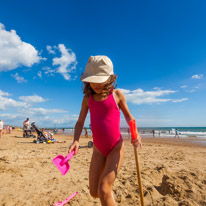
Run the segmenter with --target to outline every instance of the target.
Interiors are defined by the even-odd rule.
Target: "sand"
[[[49,206],[58,201],[62,201],[75,192],[80,192],[66,205],[79,206],[94,206],[101,205],[99,200],[91,197],[89,193],[88,180],[89,165],[92,153],[92,148],[83,148],[79,150],[79,154],[70,160],[70,171],[64,176],[59,172],[52,162],[52,159],[59,154],[66,155],[68,147],[72,141],[72,136],[55,135],[55,138],[59,140],[66,140],[66,143],[44,144],[33,144],[33,138],[20,138],[23,132],[17,131],[12,131],[12,134],[3,135],[0,141],[0,205],[5,206]],[[144,148],[138,150],[145,204],[147,206],[187,206],[206,205],[206,147],[195,144],[189,143],[185,140],[157,138],[143,138]],[[136,206],[140,204],[137,176],[133,148],[128,140],[125,140],[125,157],[117,179],[113,188],[116,205],[127,206]],[[82,137],[80,141],[80,146],[86,146],[91,139]]]

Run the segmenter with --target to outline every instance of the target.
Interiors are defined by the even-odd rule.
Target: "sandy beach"
[[[73,136],[55,135],[55,138],[60,141],[66,140],[66,143],[43,144],[33,144],[33,138],[22,138],[22,131],[12,131],[12,134],[4,134],[0,140],[0,205],[5,206],[52,206],[55,202],[64,200],[75,192],[80,192],[66,205],[79,206],[95,206],[100,205],[100,201],[91,197],[89,193],[88,176],[90,161],[92,153],[92,148],[81,148],[78,155],[74,157],[70,160],[70,170],[64,177],[52,162],[53,158],[60,154],[66,156],[68,147],[72,141]],[[180,139],[152,138],[143,138],[143,149],[138,149],[144,195],[145,205],[150,206],[206,206],[206,148],[205,144],[195,144],[190,141]],[[140,205],[139,193],[133,147],[128,140],[125,140],[125,155],[123,163],[114,186],[114,197],[118,206],[135,206]],[[80,146],[87,146],[88,142],[93,139],[82,137],[80,140]]]

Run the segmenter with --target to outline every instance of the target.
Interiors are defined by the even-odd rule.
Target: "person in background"
[[[130,132],[130,128],[128,128],[127,132],[128,130],[128,137],[130,140],[131,135]]]
[[[6,134],[10,134],[10,126],[8,125],[6,129]]]
[[[26,137],[28,135],[28,131],[30,127],[30,122],[28,117],[23,123],[23,131],[24,129],[23,133],[23,137]]]
[[[92,137],[93,139],[92,127],[91,129],[91,124],[89,124],[89,128],[91,132]]]
[[[175,138],[179,138],[179,133],[177,128],[176,127],[175,134]]]
[[[28,117],[23,123],[23,129],[27,129],[25,130],[29,129],[30,126],[30,122]]]
[[[85,137],[89,138],[88,137],[88,133],[87,128],[84,128],[85,132]]]
[[[12,131],[12,126],[10,126],[10,134]]]
[[[154,138],[155,136],[155,130],[153,128],[152,132]]]
[[[4,121],[2,120],[0,120],[0,137],[1,139],[3,128],[4,128],[3,124],[4,126]]]

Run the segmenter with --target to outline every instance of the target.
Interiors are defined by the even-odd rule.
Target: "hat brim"
[[[82,77],[81,81],[91,83],[102,83],[106,81],[107,81],[110,76],[91,76],[83,78]]]

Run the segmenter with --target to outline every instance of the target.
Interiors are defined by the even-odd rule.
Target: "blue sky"
[[[49,127],[69,127],[74,126],[79,114],[83,96],[80,78],[90,55],[108,55],[114,63],[114,71],[118,76],[117,82],[118,88],[124,92],[130,110],[140,127],[165,126],[177,127],[184,126],[206,126],[206,80],[206,1],[141,1],[137,0],[129,1],[116,1],[50,0],[30,0],[12,1],[1,1],[0,12],[0,119],[4,120],[6,124],[21,126],[23,121],[28,117],[40,126]],[[122,126],[127,125],[122,114],[121,121]],[[89,126],[89,114],[84,125]]]

